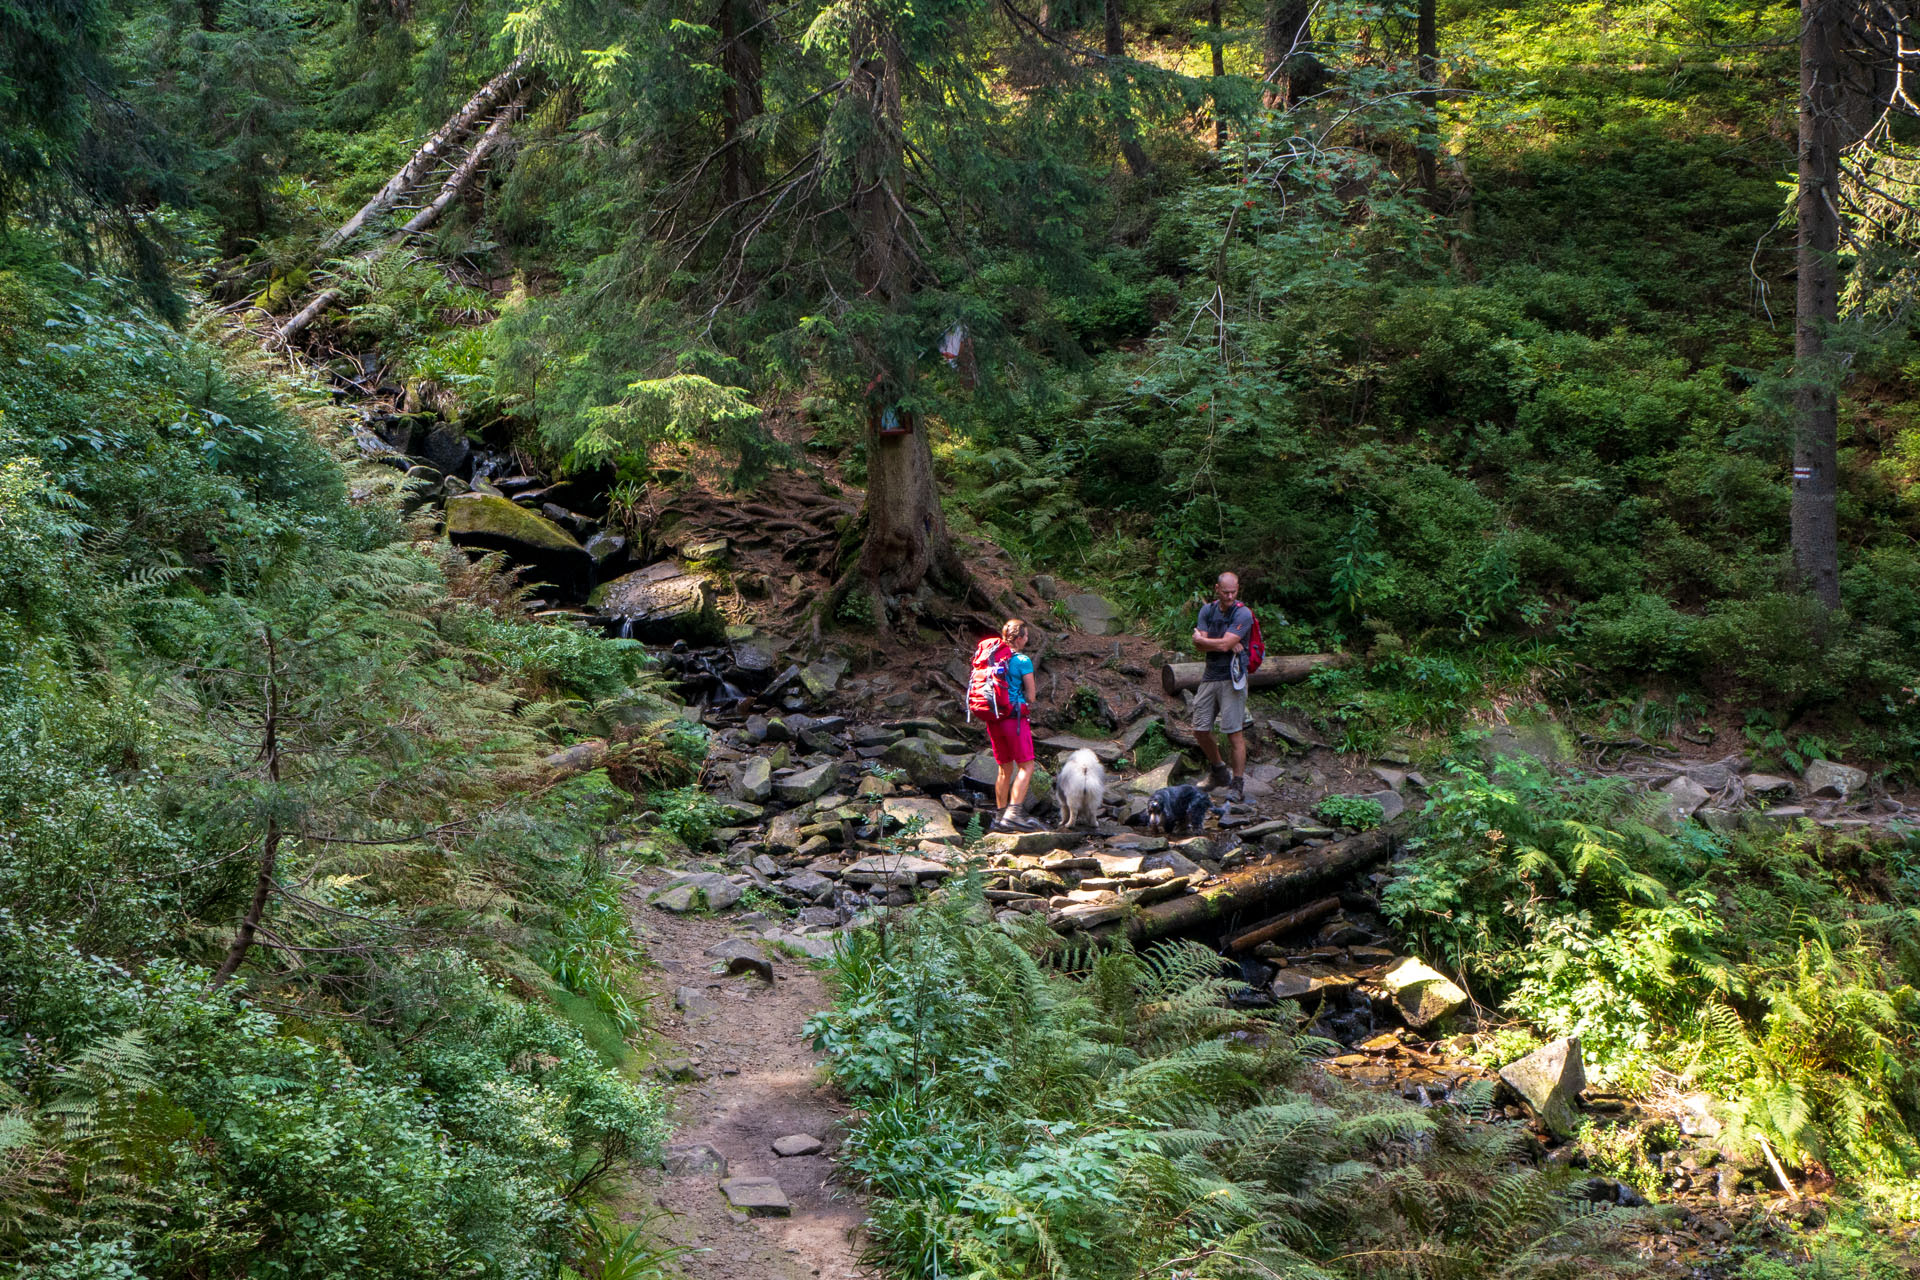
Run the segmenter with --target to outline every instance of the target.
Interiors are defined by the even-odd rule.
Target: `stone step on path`
[[[631,916],[653,968],[654,1076],[668,1080],[674,1097],[674,1131],[664,1170],[638,1170],[618,1204],[629,1222],[653,1213],[655,1231],[688,1251],[675,1265],[686,1280],[864,1280],[872,1274],[857,1263],[865,1207],[852,1187],[842,1182],[833,1159],[846,1109],[823,1075],[803,1030],[807,1018],[831,1002],[820,974],[790,948],[771,944],[732,916],[679,915],[647,907],[644,893],[634,897]],[[772,983],[753,972],[729,976],[726,968],[751,959],[770,967]]]

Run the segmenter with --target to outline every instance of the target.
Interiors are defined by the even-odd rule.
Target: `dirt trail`
[[[642,905],[645,893],[667,879],[661,872],[631,898],[636,929],[656,967],[649,972],[656,1030],[661,1040],[655,1069],[678,1077],[669,1171],[640,1171],[625,1208],[629,1217],[664,1208],[653,1227],[661,1239],[690,1250],[677,1264],[688,1280],[854,1280],[875,1274],[856,1263],[864,1201],[839,1179],[831,1154],[839,1145],[846,1108],[826,1079],[802,1029],[807,1019],[830,1002],[818,971],[773,946],[757,946],[775,973],[771,988],[760,976],[725,976],[725,961],[704,953],[727,940],[758,941],[752,916],[676,916]],[[791,1204],[790,1217],[748,1217],[732,1209],[719,1185],[722,1178],[773,1177]],[[808,1134],[825,1144],[818,1154],[782,1158],[772,1149],[776,1138]],[[708,1166],[686,1170],[688,1148],[709,1146],[728,1163],[724,1176]]]

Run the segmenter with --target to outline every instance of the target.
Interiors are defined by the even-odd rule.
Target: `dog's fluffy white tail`
[[[1103,766],[1093,751],[1084,748],[1075,751],[1061,767],[1056,783],[1056,791],[1063,811],[1063,825],[1069,828],[1080,826],[1083,817],[1089,826],[1097,823],[1104,796],[1106,776]]]

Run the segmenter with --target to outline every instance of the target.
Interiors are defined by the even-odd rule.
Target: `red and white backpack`
[[[1008,677],[1008,665],[1015,651],[996,635],[979,641],[973,656],[966,698],[968,718],[995,721],[1007,718],[1012,714],[1013,708]]]

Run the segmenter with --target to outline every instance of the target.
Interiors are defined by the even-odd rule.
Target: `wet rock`
[[[753,1217],[785,1217],[791,1215],[791,1203],[776,1181],[769,1177],[741,1177],[727,1178],[720,1183],[720,1189],[732,1207]]]
[[[587,601],[610,626],[617,627],[622,635],[655,643],[685,640],[691,644],[705,644],[720,638],[723,626],[715,606],[715,592],[706,574],[683,571],[672,562],[661,562],[621,576],[596,588]]]
[[[439,423],[427,431],[419,450],[435,468],[448,475],[464,472],[472,460],[472,447],[464,433],[449,424]]]
[[[1408,958],[1380,978],[1380,985],[1387,991],[1407,1025],[1418,1029],[1424,1028],[1464,1006],[1468,999],[1467,994],[1445,976],[1417,959]]]
[[[773,796],[786,803],[797,804],[814,800],[826,793],[839,779],[840,765],[830,761],[772,781]]]
[[[1845,799],[1864,788],[1868,781],[1868,774],[1861,769],[1817,758],[1808,764],[1803,775],[1807,787],[1816,796]]]
[[[728,1167],[727,1159],[708,1144],[685,1144],[670,1146],[666,1149],[663,1167],[667,1176],[678,1177],[702,1175],[725,1177]]]
[[[1096,636],[1107,635],[1113,631],[1118,612],[1114,605],[1101,596],[1083,593],[1066,596],[1064,601],[1068,610],[1073,616],[1076,627],[1087,634]]]
[[[449,497],[445,506],[447,535],[454,545],[475,550],[502,552],[517,564],[527,566],[538,578],[574,596],[584,590],[592,572],[593,559],[574,537],[558,525],[501,497],[472,493]]]
[[[1564,1138],[1572,1135],[1577,1122],[1577,1099],[1586,1084],[1579,1037],[1558,1040],[1500,1069],[1498,1074],[1525,1102],[1532,1111],[1553,1133]]]
[[[772,1147],[776,1154],[783,1158],[790,1158],[811,1155],[819,1152],[824,1148],[821,1140],[811,1135],[803,1134],[791,1134],[774,1140]]]
[[[764,804],[773,796],[774,788],[770,763],[766,757],[757,756],[746,761],[732,787],[732,793],[741,800],[755,804]]]
[[[903,828],[916,819],[922,823],[918,839],[939,843],[959,843],[960,836],[947,809],[939,802],[920,797],[890,797],[882,801],[883,812],[891,825]]]

